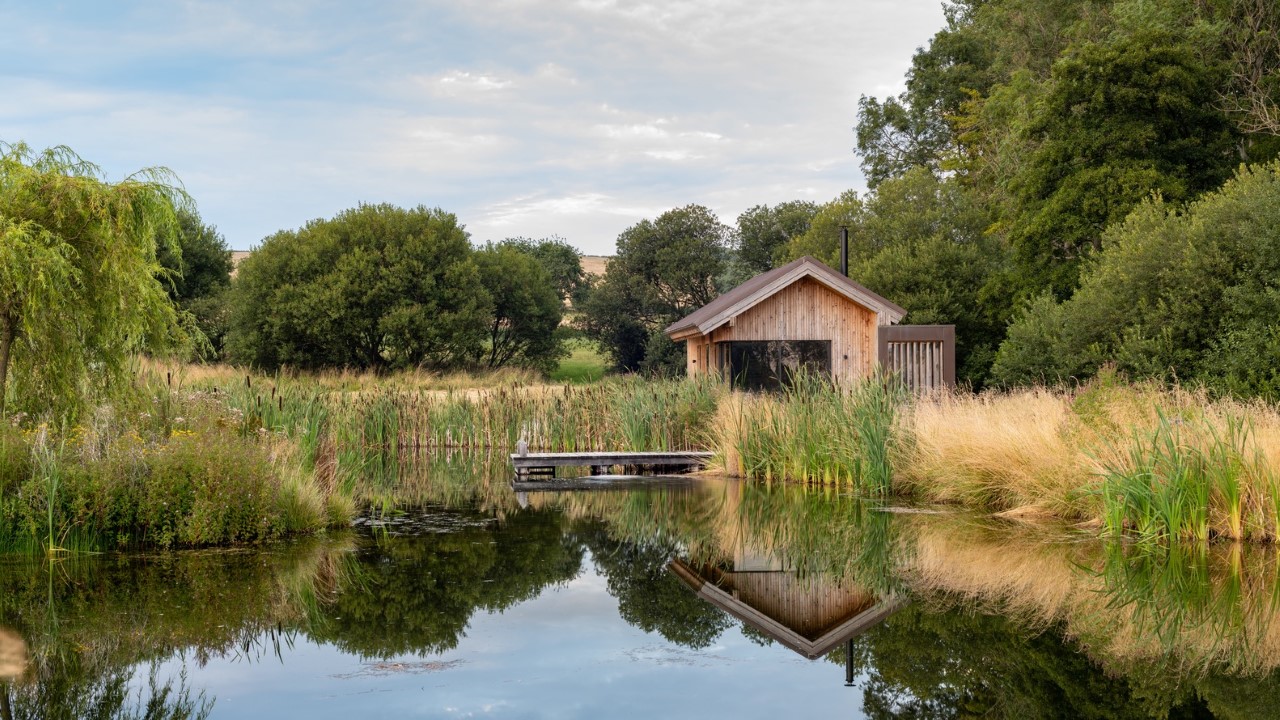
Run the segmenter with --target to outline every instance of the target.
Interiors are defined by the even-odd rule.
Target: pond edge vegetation
[[[404,460],[430,453],[500,454],[511,451],[520,439],[543,451],[709,449],[717,454],[717,470],[749,480],[823,485],[866,496],[959,506],[1019,521],[1066,520],[1088,531],[1144,542],[1280,541],[1280,412],[1267,403],[1212,398],[1203,391],[1129,382],[1110,372],[1072,390],[1029,390],[911,397],[893,384],[875,380],[843,387],[803,375],[785,392],[773,395],[732,392],[715,379],[667,381],[625,377],[583,386],[547,386],[497,378],[495,387],[463,389],[445,381],[438,390],[419,382],[302,375],[244,376],[232,370],[168,368],[150,362],[140,367],[131,399],[101,406],[68,427],[16,416],[0,428],[0,547],[41,550],[151,546],[170,547],[253,542],[347,525],[362,507],[395,508]]]

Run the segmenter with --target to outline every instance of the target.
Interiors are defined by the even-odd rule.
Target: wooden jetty
[[[593,476],[604,475],[616,467],[621,467],[623,474],[633,475],[650,474],[676,474],[703,468],[713,456],[712,452],[688,451],[673,452],[579,452],[557,453],[513,453],[510,457],[516,472],[516,482],[525,482],[533,478],[554,478],[556,467],[589,467]]]

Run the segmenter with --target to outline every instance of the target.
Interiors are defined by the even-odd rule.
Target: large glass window
[[[803,367],[807,372],[831,376],[831,341],[802,341],[777,341],[729,342],[729,370],[735,387],[747,390],[776,390],[790,384],[795,374]]]

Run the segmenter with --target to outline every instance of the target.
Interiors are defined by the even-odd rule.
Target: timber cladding
[[[690,375],[701,374],[718,366],[715,348],[709,344],[735,341],[818,340],[831,342],[831,371],[836,379],[861,379],[871,374],[877,360],[876,347],[877,314],[811,278],[802,278],[745,311],[707,336],[688,338],[687,367]]]
[[[908,389],[916,392],[955,387],[955,327],[951,325],[884,326],[878,333],[878,360],[884,370],[899,378]]]

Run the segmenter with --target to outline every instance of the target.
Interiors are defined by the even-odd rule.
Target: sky
[[[313,0],[75,2],[0,0],[6,48],[0,70],[0,141],[42,148],[65,144],[116,180],[147,166],[171,169],[233,249],[248,250],[273,233],[365,203],[439,207],[456,214],[477,244],[509,237],[561,237],[588,254],[613,254],[617,235],[637,222],[692,203],[706,205],[730,226],[747,207],[796,200],[826,201],[846,190],[866,187],[854,151],[857,98],[899,93],[913,53],[944,25],[941,0],[484,0],[369,0],[360,3]]]

